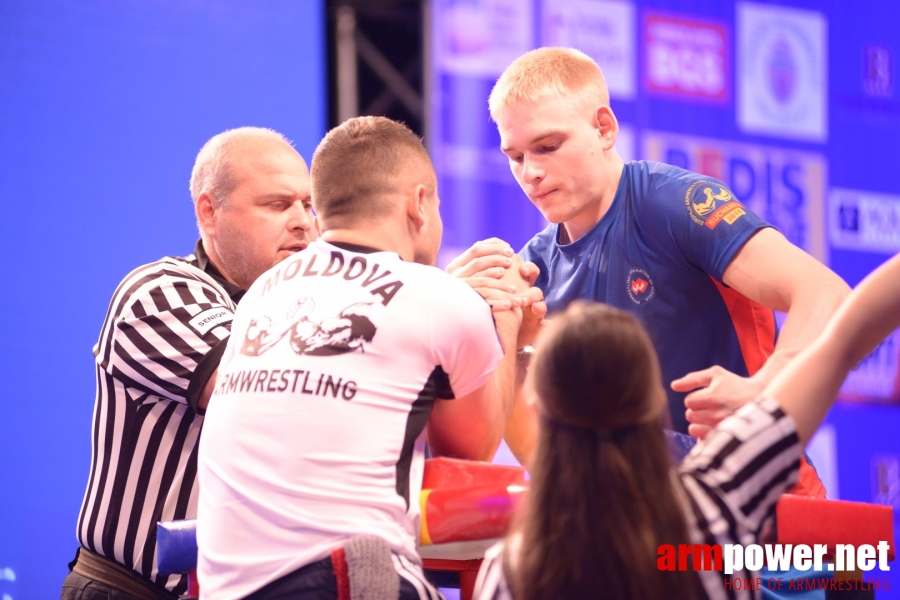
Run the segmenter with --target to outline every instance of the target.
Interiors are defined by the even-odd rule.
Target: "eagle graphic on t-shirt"
[[[372,341],[377,329],[367,314],[374,303],[355,303],[345,308],[336,316],[317,321],[310,317],[316,305],[311,298],[302,298],[291,305],[284,318],[276,321],[266,316],[251,321],[241,348],[241,353],[248,356],[258,356],[266,352],[285,337],[289,337],[291,349],[299,355],[332,356],[363,349],[364,344]]]

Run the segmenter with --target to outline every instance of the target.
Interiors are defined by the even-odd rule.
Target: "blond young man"
[[[649,332],[660,358],[674,429],[700,437],[723,418],[757,395],[790,358],[813,340],[850,289],[837,276],[747,209],[720,181],[668,165],[644,161],[623,162],[614,147],[619,129],[601,69],[589,57],[573,49],[543,48],[524,54],[507,68],[494,87],[488,103],[513,174],[527,196],[551,224],[528,243],[520,254],[540,271],[536,284],[544,293],[551,314],[578,298],[602,301],[637,314]],[[500,263],[502,246],[495,241],[474,246],[448,268],[456,274],[487,274]],[[506,438],[515,455],[527,463],[535,446],[534,416],[518,403]],[[773,309],[789,313],[777,337]],[[808,483],[816,494],[824,493],[813,474]]]

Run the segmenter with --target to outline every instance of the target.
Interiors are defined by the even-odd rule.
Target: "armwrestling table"
[[[516,507],[527,489],[524,469],[463,460],[437,458],[426,461],[420,498],[421,522],[419,551],[425,567],[442,587],[453,587],[444,583],[447,579],[458,580],[461,600],[471,600],[476,577],[485,550],[506,534]],[[875,544],[885,539],[890,545],[890,560],[894,558],[893,515],[891,507],[862,503],[808,498],[786,494],[779,500],[776,510],[776,542],[795,544],[827,544],[831,552],[836,544]],[[161,573],[189,573],[189,597],[199,597],[199,587],[195,573],[197,561],[196,520],[184,520],[158,523],[158,566]]]

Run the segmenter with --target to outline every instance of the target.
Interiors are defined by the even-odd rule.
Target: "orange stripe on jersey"
[[[724,301],[736,331],[742,355],[749,375],[754,375],[765,363],[774,351],[776,330],[774,314],[771,310],[749,299],[733,289],[725,286],[711,277]]]
[[[818,477],[817,473],[813,466],[806,461],[805,457],[801,456],[800,463],[799,481],[786,492],[801,496],[817,498],[826,498],[826,489],[824,485]]]
[[[741,350],[749,375],[754,375],[765,363],[774,351],[775,341],[775,321],[773,311],[747,298],[731,288],[724,286],[711,276],[725,303],[737,334]],[[826,489],[819,479],[815,470],[802,456],[798,483],[788,490],[788,493],[810,497],[825,498]]]

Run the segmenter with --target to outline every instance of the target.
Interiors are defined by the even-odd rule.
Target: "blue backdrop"
[[[190,254],[197,237],[188,185],[193,158],[207,138],[225,129],[245,125],[268,126],[284,133],[308,160],[326,125],[324,13],[322,0],[274,0],[263,3],[228,0],[146,0],[141,2],[6,0],[0,4],[0,249],[2,265],[0,376],[4,382],[0,402],[0,598],[18,600],[55,598],[77,544],[74,531],[90,465],[90,426],[94,392],[92,348],[115,285],[133,267],[165,255]]]

